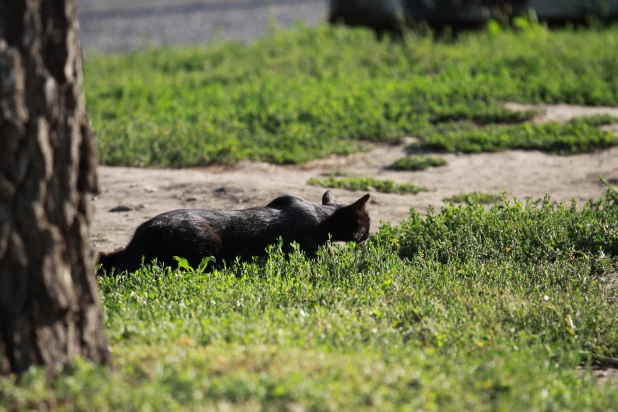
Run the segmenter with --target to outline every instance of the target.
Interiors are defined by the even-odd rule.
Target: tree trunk
[[[23,371],[32,365],[43,365],[49,370],[67,363],[75,356],[84,356],[98,363],[107,363],[110,359],[94,272],[93,254],[89,237],[90,209],[89,198],[97,189],[95,140],[86,114],[82,89],[82,58],[74,0],[0,0],[0,374]]]

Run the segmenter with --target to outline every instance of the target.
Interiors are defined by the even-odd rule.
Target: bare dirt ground
[[[181,208],[226,208],[239,209],[264,205],[281,194],[295,194],[318,203],[325,189],[306,184],[309,178],[333,171],[344,170],[355,176],[368,176],[425,186],[432,191],[412,195],[385,194],[372,192],[369,207],[372,218],[372,231],[377,231],[380,221],[399,222],[408,216],[411,208],[424,212],[429,205],[439,208],[444,197],[474,191],[497,193],[507,191],[509,197],[515,196],[520,199],[537,198],[549,193],[554,200],[567,201],[572,198],[581,201],[601,196],[606,189],[599,183],[598,175],[602,175],[612,183],[618,182],[618,148],[575,156],[558,156],[537,152],[512,151],[468,155],[444,154],[449,165],[420,172],[401,172],[386,169],[394,160],[406,154],[406,143],[396,145],[377,145],[369,152],[343,156],[335,156],[296,166],[279,166],[253,162],[243,162],[234,167],[212,167],[196,169],[154,169],[111,167],[99,167],[101,192],[94,203],[96,209],[92,237],[95,249],[111,249],[126,245],[137,225],[161,212]],[[576,116],[606,113],[618,116],[618,108],[592,108],[560,105],[539,107],[540,113],[536,121],[565,121]],[[358,199],[365,193],[342,190],[333,190],[339,201],[348,202]],[[528,106],[512,105],[510,107],[524,109]]]

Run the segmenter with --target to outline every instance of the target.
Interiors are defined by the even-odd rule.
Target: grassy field
[[[578,373],[577,366],[605,357],[618,357],[618,292],[612,284],[618,275],[618,191],[609,189],[606,199],[579,206],[557,205],[548,198],[531,203],[503,202],[486,211],[482,206],[445,206],[439,214],[431,209],[425,219],[415,212],[398,227],[387,226],[362,246],[325,247],[314,262],[295,252],[287,259],[276,246],[268,259],[209,273],[193,270],[147,269],[125,277],[98,279],[106,315],[105,322],[115,359],[114,369],[99,368],[80,360],[49,387],[41,371],[31,370],[18,385],[13,379],[0,379],[0,404],[8,409],[53,407],[88,410],[198,410],[231,407],[247,410],[335,409],[510,410],[609,410],[618,404],[618,391],[600,387],[592,375]]]
[[[451,204],[422,216],[414,210],[398,227],[386,224],[363,245],[326,245],[314,261],[297,252],[286,257],[274,246],[269,258],[208,273],[200,269],[146,267],[131,275],[98,279],[114,363],[113,368],[102,368],[80,359],[50,383],[41,370],[32,369],[19,378],[0,378],[0,410],[276,410],[500,410],[517,411],[564,410],[610,410],[618,404],[618,391],[600,385],[593,375],[577,369],[605,358],[618,358],[618,190],[609,186],[605,198],[582,205],[555,204],[549,197],[525,203],[492,198],[492,207],[480,205],[491,195],[475,193],[449,200],[472,203],[464,206]],[[614,118],[596,117],[543,126],[528,122],[534,113],[511,112],[499,104],[505,101],[618,105],[618,29],[547,32],[541,29],[464,36],[453,42],[413,36],[406,44],[377,43],[368,31],[321,27],[278,34],[250,45],[229,44],[147,51],[126,56],[89,56],[86,66],[87,105],[98,137],[103,164],[180,167],[234,162],[246,158],[293,164],[329,154],[362,150],[364,140],[387,141],[414,134],[423,150],[470,152],[516,148],[571,154],[616,145],[616,139],[598,128]],[[342,172],[313,183],[345,188],[399,190],[393,183],[350,176]],[[427,162],[407,161],[411,169]]]
[[[431,149],[465,152],[517,148],[542,150],[563,154],[579,153],[618,144],[616,138],[583,121],[564,125],[537,126],[525,122],[535,113],[510,111],[501,105],[503,101],[614,105],[618,103],[618,27],[600,30],[547,31],[537,26],[519,32],[503,31],[462,36],[453,42],[411,35],[407,43],[378,43],[370,31],[323,27],[280,32],[250,45],[222,44],[198,47],[151,50],[120,56],[88,56],[85,77],[88,108],[98,137],[101,163],[111,165],[182,167],[235,162],[241,159],[254,159],[277,163],[297,163],[332,154],[364,150],[363,141],[388,141],[410,135],[421,138],[421,145]]]

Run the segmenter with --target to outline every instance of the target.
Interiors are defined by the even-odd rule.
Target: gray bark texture
[[[83,356],[102,364],[108,363],[110,358],[94,272],[94,261],[89,236],[91,213],[89,199],[97,189],[95,140],[87,117],[82,90],[82,56],[74,0],[0,0],[0,375],[20,372],[34,365],[41,365],[52,371],[77,356]]]

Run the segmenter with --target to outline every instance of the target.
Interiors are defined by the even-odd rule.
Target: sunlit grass
[[[503,107],[502,102],[618,105],[618,58],[618,28],[582,31],[504,31],[494,35],[480,33],[460,36],[455,42],[442,42],[428,37],[412,36],[407,43],[378,42],[369,30],[322,27],[281,32],[246,46],[232,43],[141,51],[121,56],[90,55],[86,62],[85,84],[88,109],[97,135],[101,163],[109,165],[155,166],[196,166],[250,159],[279,163],[298,163],[333,154],[346,154],[362,149],[360,141],[392,141],[409,135],[426,138],[424,145],[444,150],[469,151],[527,148],[569,154],[615,145],[616,141],[592,126],[556,126],[516,125],[531,118],[535,112],[516,112]],[[467,130],[442,136],[440,125],[463,121],[475,125],[504,124],[488,131]]]
[[[5,409],[176,410],[221,408],[246,409],[295,409],[549,410],[611,410],[618,401],[617,391],[599,386],[592,375],[579,372],[576,367],[604,357],[618,357],[617,291],[611,282],[618,272],[618,194],[610,189],[607,199],[580,206],[555,205],[550,199],[523,204],[505,201],[487,210],[481,206],[447,206],[424,217],[415,212],[398,227],[387,226],[363,244],[336,248],[326,246],[313,261],[296,251],[287,256],[275,245],[268,258],[209,273],[188,269],[145,268],[133,274],[98,280],[106,316],[105,323],[114,356],[114,369],[105,369],[80,361],[50,384],[41,370],[28,371],[18,383],[12,378],[0,378],[0,405]]]

